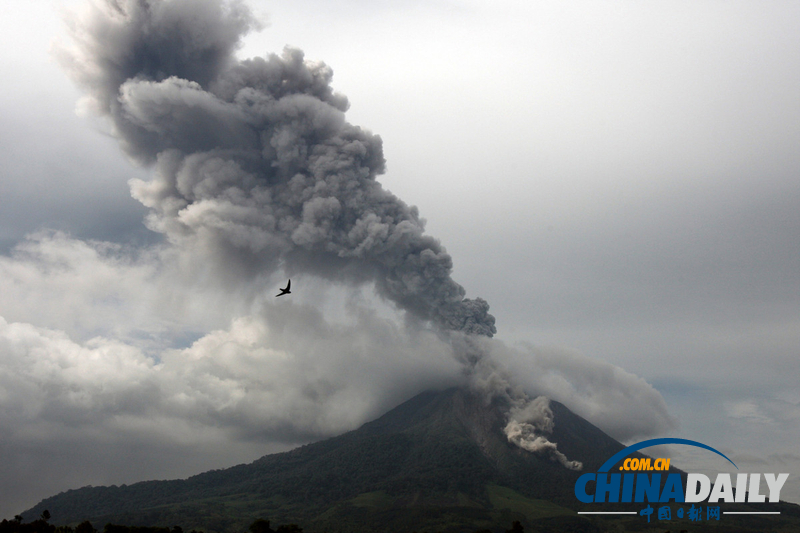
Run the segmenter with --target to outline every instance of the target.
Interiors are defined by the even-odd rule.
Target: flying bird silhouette
[[[291,284],[291,280],[289,278],[286,288],[280,289],[280,293],[275,296],[278,297],[287,294],[291,294],[290,288]]]

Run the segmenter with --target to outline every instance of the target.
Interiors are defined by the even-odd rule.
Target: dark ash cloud
[[[200,251],[220,276],[257,278],[282,268],[288,272],[310,272],[323,277],[354,282],[374,281],[380,295],[422,320],[429,320],[442,329],[491,336],[497,331],[485,300],[465,298],[465,289],[451,278],[452,259],[438,240],[424,233],[424,221],[415,210],[387,191],[375,179],[385,168],[381,138],[345,121],[347,99],[331,90],[332,70],[323,63],[307,61],[300,50],[288,48],[282,54],[238,62],[234,55],[242,36],[260,24],[242,3],[224,4],[218,0],[157,2],[109,0],[71,28],[77,47],[61,54],[70,73],[87,90],[92,108],[111,119],[122,148],[136,162],[156,165],[156,176],[152,181],[132,180],[133,196],[149,208],[148,227],[165,235],[174,244]]]

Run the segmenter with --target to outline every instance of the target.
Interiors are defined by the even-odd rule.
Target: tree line
[[[56,526],[49,523],[51,516],[48,510],[44,510],[39,519],[26,523],[22,523],[23,517],[18,515],[12,520],[3,519],[0,523],[0,533],[100,533],[87,519],[74,527],[68,526]],[[129,526],[108,523],[104,527],[102,533],[184,533],[183,528],[176,525],[171,528],[163,527]],[[279,525],[276,529],[272,529],[269,520],[257,519],[249,527],[249,533],[303,533],[303,529],[296,524]],[[506,530],[506,533],[524,533],[523,527],[519,521],[514,521],[510,530]],[[479,530],[474,533],[493,533],[489,530]],[[193,529],[188,533],[203,533]]]
[[[49,523],[51,516],[48,510],[45,510],[38,519],[24,524],[22,516],[18,515],[11,520],[4,519],[0,524],[0,533],[100,533],[87,519],[74,527],[68,526],[56,526]],[[183,528],[177,525],[170,528],[164,527],[128,526],[108,523],[104,527],[101,533],[184,533]],[[270,527],[270,520],[258,519],[249,526],[249,533],[302,533],[303,529],[296,524],[279,525],[275,530]],[[188,533],[203,533],[193,529]]]

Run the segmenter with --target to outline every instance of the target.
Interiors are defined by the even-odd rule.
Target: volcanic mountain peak
[[[122,487],[87,487],[50,497],[22,515],[27,519],[36,518],[47,508],[55,524],[66,524],[89,520],[98,525],[109,523],[149,526],[180,526],[218,532],[242,532],[258,517],[280,524],[296,523],[311,531],[447,531],[506,530],[515,519],[544,531],[599,531],[597,522],[576,515],[579,504],[574,495],[574,484],[581,472],[566,468],[549,454],[533,453],[510,443],[504,432],[509,412],[508,400],[461,388],[423,392],[376,419],[348,433],[281,453],[264,456],[253,463],[199,474],[185,480],[144,482]],[[593,472],[624,446],[558,402],[549,402],[553,427],[548,437],[566,455],[583,463],[584,471]],[[624,531],[627,525],[615,523],[612,527]]]
[[[480,523],[485,525],[500,517],[495,507],[498,491],[510,491],[514,498],[548,500],[547,507],[562,510],[576,503],[571,489],[579,473],[568,470],[547,456],[528,452],[510,443],[503,432],[509,405],[503,398],[487,399],[485,395],[466,389],[458,388],[421,393],[359,429],[287,452],[265,456],[252,463],[197,475],[185,480],[144,482],[122,487],[89,487],[69,491],[45,500],[22,516],[37,516],[47,508],[57,524],[86,520],[145,525],[174,523],[219,531],[240,530],[257,517],[321,526],[334,522],[351,524],[355,530],[378,505],[399,528],[408,518],[411,529],[424,528],[427,520],[435,516],[450,523]],[[568,454],[594,469],[623,446],[557,402],[551,402],[555,426],[549,438]],[[209,523],[208,514],[211,508],[227,510]],[[409,518],[409,508],[420,514],[415,522]],[[464,509],[471,510],[461,519]]]

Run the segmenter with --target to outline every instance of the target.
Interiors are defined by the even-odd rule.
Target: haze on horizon
[[[440,239],[453,259],[453,276],[471,298],[486,297],[498,322],[491,356],[516,374],[527,391],[550,395],[622,441],[667,433],[708,442],[751,470],[792,472],[783,497],[799,501],[797,440],[800,400],[796,392],[800,274],[798,195],[798,8],[785,3],[757,9],[746,3],[649,4],[507,4],[492,10],[470,2],[365,4],[354,1],[334,7],[309,1],[287,6],[252,1],[255,13],[269,12],[270,27],[245,39],[238,57],[266,56],[291,43],[334,69],[333,88],[351,101],[345,120],[381,136],[388,169],[377,180],[427,219],[426,234]],[[155,187],[151,167],[135,168],[119,151],[108,123],[90,114],[72,115],[79,94],[50,58],[50,39],[65,35],[53,3],[12,2],[5,32],[3,113],[0,285],[0,446],[6,459],[0,469],[0,513],[10,516],[56,492],[88,484],[112,484],[181,476],[230,465],[353,428],[423,389],[460,383],[462,373],[449,345],[426,324],[424,306],[398,298],[408,313],[376,297],[368,276],[357,268],[323,272],[301,262],[273,268],[213,252],[211,240],[187,244],[168,229],[171,205]],[[297,270],[291,301],[273,302],[273,288],[285,281],[285,268]],[[139,92],[153,107],[135,107],[141,122],[159,116],[159,101]],[[715,470],[706,458],[679,457],[683,469]],[[150,206],[149,227],[160,224],[167,239],[143,227]],[[148,155],[128,149],[128,156],[145,164]],[[192,220],[209,225],[206,210]]]

